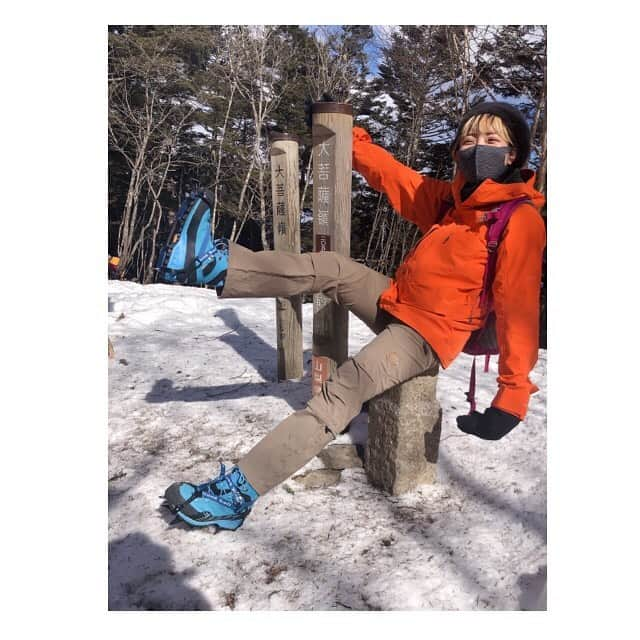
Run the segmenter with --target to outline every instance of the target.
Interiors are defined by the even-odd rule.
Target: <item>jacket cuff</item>
[[[518,417],[521,421],[526,416],[530,395],[539,390],[536,385],[530,384],[530,392],[525,389],[515,389],[507,387],[500,387],[491,405],[491,406]]]

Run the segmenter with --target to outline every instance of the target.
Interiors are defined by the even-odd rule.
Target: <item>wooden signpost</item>
[[[314,252],[335,251],[346,256],[350,255],[351,191],[352,169],[352,134],[353,118],[351,105],[342,103],[320,102],[312,104],[313,170],[313,222]],[[348,311],[334,303],[322,294],[314,294],[313,325],[312,393],[318,393],[323,383],[348,356]]]
[[[299,185],[299,173],[298,138],[293,134],[275,133],[271,135],[271,147],[270,152],[272,185],[274,250],[296,253],[301,252],[300,235]],[[277,348],[278,359],[277,368],[278,380],[284,380],[303,377],[302,317],[302,296],[295,296],[291,298],[276,298]]]

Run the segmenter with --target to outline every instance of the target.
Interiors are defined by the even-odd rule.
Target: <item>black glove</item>
[[[475,411],[468,415],[460,416],[456,418],[458,428],[466,433],[488,440],[498,440],[507,434],[520,423],[520,418],[494,407],[489,407],[483,414]]]
[[[304,102],[305,123],[310,130],[312,127],[312,106],[315,101],[311,97],[307,97]],[[335,102],[335,98],[326,92],[322,94],[322,98],[318,101],[325,102]]]

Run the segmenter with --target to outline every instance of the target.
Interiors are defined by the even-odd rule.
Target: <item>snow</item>
[[[191,126],[189,130],[194,133],[201,135],[209,139],[213,139],[213,133],[211,129],[200,124],[196,124]]]
[[[184,103],[201,112],[209,113],[213,111],[212,107],[203,103],[199,101],[194,98],[190,98]]]
[[[275,302],[271,299],[219,300],[213,290],[109,281],[108,331],[116,353],[109,366],[109,608],[113,610],[517,610],[546,608],[546,352],[542,350],[531,380],[541,388],[531,399],[529,413],[523,424],[499,442],[487,442],[462,433],[455,427],[455,416],[468,410],[465,398],[471,359],[463,355],[438,378],[438,396],[444,410],[437,483],[394,498],[369,486],[363,468],[345,469],[340,484],[324,489],[305,489],[291,478],[260,498],[242,527],[235,532],[189,529],[186,525],[168,526],[171,515],[160,508],[160,494],[175,480],[201,481],[218,473],[218,459],[230,466],[292,411],[303,407],[309,395],[312,304],[303,304],[305,375],[301,380],[276,381]],[[370,330],[350,315],[349,350],[354,355],[372,336]],[[478,403],[486,407],[495,392],[496,362],[489,373],[478,375]],[[366,442],[366,414],[361,414],[336,442]],[[322,467],[316,457],[304,469]]]
[[[382,92],[377,95],[372,102],[382,105],[387,111],[389,116],[393,122],[398,122],[399,111],[396,103],[394,99],[386,92]]]

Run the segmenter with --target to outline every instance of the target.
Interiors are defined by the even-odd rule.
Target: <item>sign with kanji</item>
[[[315,251],[330,251],[333,221],[333,194],[335,187],[335,177],[333,173],[335,165],[335,135],[318,143],[315,148],[314,167],[314,221]]]
[[[313,173],[313,250],[317,253],[337,253],[344,256],[349,256],[352,171],[352,150],[351,146],[353,122],[351,106],[343,103],[319,102],[312,104]],[[338,300],[330,298],[323,292],[316,292],[313,301],[312,393],[321,392],[322,385],[348,357],[348,308],[339,304]]]
[[[314,251],[319,252],[332,251],[332,241],[334,221],[335,185],[335,135],[317,142],[314,147]],[[312,394],[320,392],[323,381],[329,377],[332,367],[332,362],[330,358],[324,355],[312,354]],[[331,302],[325,295],[318,293],[313,297],[314,319],[315,323],[328,312],[331,306]]]
[[[272,170],[274,218],[274,233],[280,236],[286,236],[287,230],[286,173],[282,164],[284,156],[276,156],[272,161]]]
[[[271,168],[271,182],[273,233],[273,246],[275,251],[300,254],[299,169],[299,151],[298,142],[295,136],[284,134],[272,137],[270,150]],[[278,372],[278,380],[296,379],[302,377],[304,370],[303,365],[302,332],[301,320],[302,316],[302,296],[293,296],[288,298],[276,297],[276,317]]]
[[[312,396],[320,392],[324,381],[330,376],[330,362],[329,358],[325,357],[314,356],[312,359],[312,390],[311,388]]]

